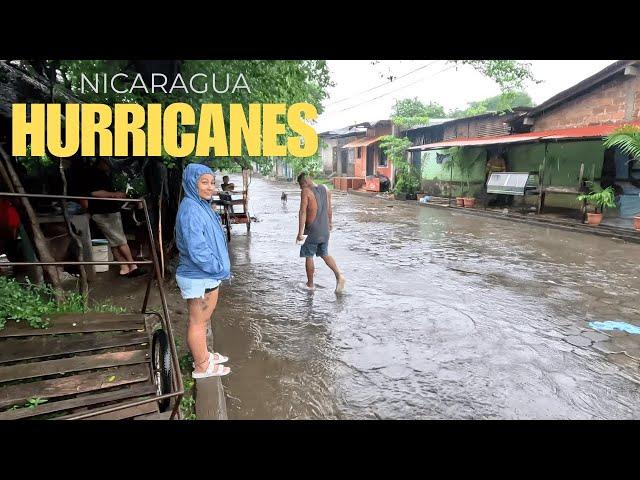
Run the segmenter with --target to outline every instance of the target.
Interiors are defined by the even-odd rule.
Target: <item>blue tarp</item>
[[[600,330],[617,330],[626,332],[632,334],[640,334],[640,327],[625,322],[619,321],[605,321],[601,322],[589,322],[589,326],[595,329]]]

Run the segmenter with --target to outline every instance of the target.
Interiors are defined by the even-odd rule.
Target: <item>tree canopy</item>
[[[457,109],[449,112],[447,116],[453,118],[460,118],[483,114],[484,113],[494,111],[498,112],[509,111],[516,107],[529,107],[534,106],[533,100],[525,91],[515,91],[486,98],[478,101],[470,102],[467,109]]]
[[[304,102],[311,104],[321,113],[323,100],[327,97],[326,89],[332,85],[326,61],[320,60],[196,60],[174,61],[184,79],[196,73],[203,73],[210,82],[215,73],[219,91],[224,89],[229,74],[231,87],[223,94],[210,87],[206,93],[198,94],[178,89],[170,93],[148,93],[139,89],[132,92],[118,93],[108,88],[105,93],[102,89],[97,93],[87,88],[81,93],[81,74],[92,80],[97,73],[102,80],[104,73],[109,78],[118,73],[127,73],[129,77],[116,79],[117,90],[126,90],[137,73],[145,75],[145,61],[115,60],[50,60],[30,65],[36,72],[57,80],[84,102],[112,104],[119,103],[159,103],[163,105],[179,102],[191,105],[198,115],[202,103],[238,104],[261,103],[282,103],[289,104]],[[251,161],[259,162],[268,160],[258,157],[249,157],[245,154],[239,158],[217,157],[208,159],[208,163],[219,168],[227,168],[237,163],[248,166]],[[232,90],[238,74],[243,75],[250,88],[250,93],[245,89]],[[167,61],[155,62],[170,73],[172,65]],[[163,153],[164,162],[170,167],[174,165],[174,159]],[[187,126],[183,131],[190,131]],[[188,156],[187,161],[194,160]]]

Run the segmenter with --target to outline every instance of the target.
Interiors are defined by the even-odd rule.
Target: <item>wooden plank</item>
[[[5,329],[0,331],[0,338],[7,337],[33,336],[59,334],[66,333],[79,333],[126,330],[137,330],[144,329],[144,316],[140,314],[111,314],[100,313],[98,314],[73,314],[53,315],[49,316],[50,324],[48,328],[42,329],[35,329],[29,326],[26,321],[17,322],[9,322]]]
[[[171,409],[167,411],[160,413],[154,413],[135,417],[133,420],[170,420],[171,414],[172,413]],[[177,415],[173,418],[178,420]]]
[[[48,399],[87,392],[129,384],[141,382],[148,380],[150,376],[149,366],[145,364],[139,364],[133,366],[121,367],[111,370],[74,375],[61,378],[11,385],[0,388],[0,408],[23,404],[30,398],[38,398]],[[109,382],[109,377],[116,377],[113,381]]]
[[[69,410],[76,408],[96,405],[103,403],[155,394],[157,388],[151,384],[143,384],[124,388],[114,391],[72,398],[67,400],[41,404],[34,408],[23,408],[14,410],[10,410],[0,413],[0,420],[15,420]]]
[[[573,194],[577,195],[581,193],[579,189],[572,187],[554,187],[548,186],[544,189],[546,193],[567,194]]]
[[[84,419],[86,420],[117,420],[130,419],[137,416],[154,413],[158,413],[157,402],[151,402],[149,403],[133,407],[124,408],[110,413],[100,414]]]
[[[0,383],[26,379],[80,371],[143,363],[148,360],[148,348],[143,350],[139,350],[105,353],[95,355],[75,356],[68,358],[36,362],[18,364],[4,367],[0,367]]]
[[[41,336],[33,338],[8,338],[0,342],[0,363],[4,363],[37,358],[83,352],[148,343],[149,341],[147,334],[143,332],[114,332],[109,334],[101,333],[89,333],[81,335],[57,336]]]

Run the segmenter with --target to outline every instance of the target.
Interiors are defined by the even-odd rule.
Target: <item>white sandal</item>
[[[209,352],[209,362],[213,361],[213,363],[217,364],[221,364],[226,363],[229,359],[229,358],[218,353],[217,352],[213,353]],[[214,356],[217,355],[219,360],[215,360]],[[195,368],[195,362],[192,363],[193,368]]]
[[[230,373],[230,368],[225,366],[221,364],[215,363],[212,360],[214,355],[210,355],[209,359],[209,363],[206,371],[202,372],[197,372],[193,371],[191,375],[193,379],[196,379],[212,377],[224,376]]]

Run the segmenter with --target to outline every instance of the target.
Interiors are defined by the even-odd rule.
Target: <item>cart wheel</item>
[[[156,386],[158,395],[163,395],[171,392],[171,386],[172,366],[168,338],[164,330],[160,329],[154,332],[152,343],[152,356],[154,379]],[[170,399],[164,399],[159,402],[160,413],[166,411],[170,403]]]

